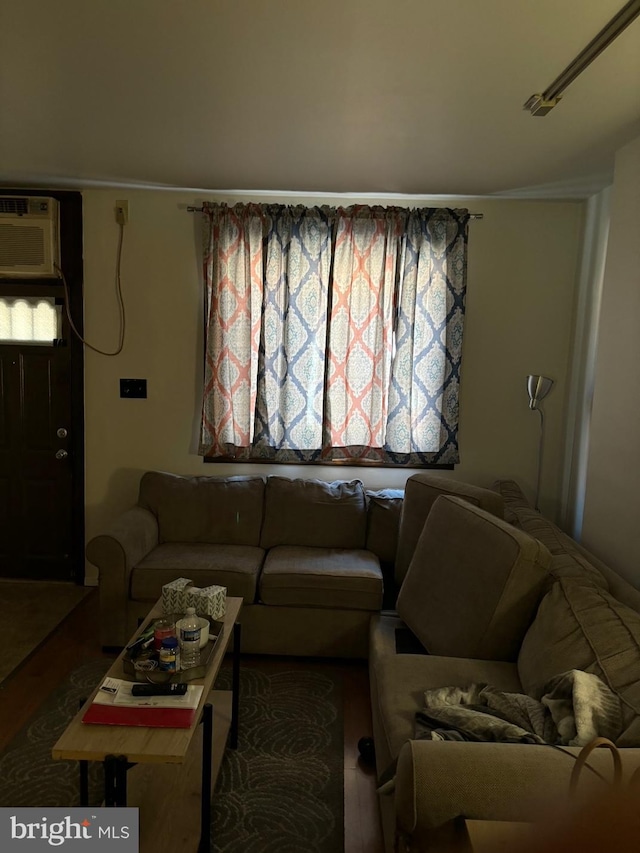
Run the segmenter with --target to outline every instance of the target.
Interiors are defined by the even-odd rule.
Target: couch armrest
[[[575,760],[563,751],[544,745],[423,741],[411,740],[404,745],[399,755],[395,783],[395,807],[397,828],[403,836],[426,850],[430,849],[430,842],[441,838],[447,826],[460,825],[459,818],[507,821],[537,821],[559,809],[568,801],[569,781]],[[581,773],[575,799],[579,803],[605,789],[602,779],[585,767]],[[598,749],[589,758],[587,763],[607,780],[612,780],[612,760],[608,750]],[[640,765],[640,747],[621,750],[623,769],[626,778]],[[579,748],[563,748],[573,756],[578,756]]]
[[[158,544],[158,525],[155,516],[149,511],[141,507],[134,507],[120,516],[105,533],[95,537],[86,545],[86,558],[99,569],[100,638],[103,646],[123,646],[127,640],[127,612],[130,574],[133,567]]]

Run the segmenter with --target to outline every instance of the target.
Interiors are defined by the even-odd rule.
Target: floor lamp
[[[553,380],[547,377],[540,375],[529,375],[527,378],[527,389],[529,397],[529,409],[538,411],[540,416],[540,431],[535,501],[535,509],[539,511],[539,500],[542,464],[544,440],[544,415],[542,410],[539,405],[542,400],[547,396],[553,385]]]

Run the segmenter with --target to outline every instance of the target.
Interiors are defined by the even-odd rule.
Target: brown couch
[[[242,597],[243,651],[255,653],[355,657],[366,658],[370,614],[380,611],[383,598],[383,571],[390,574],[396,549],[402,494],[394,491],[368,492],[359,480],[328,482],[280,477],[186,477],[150,471],[141,478],[138,504],[126,512],[103,534],[92,539],[87,546],[87,559],[98,567],[102,642],[104,646],[122,646],[161,593],[162,585],[178,577],[188,577],[199,587],[217,584],[227,588],[227,595]]]
[[[397,602],[397,612],[375,614],[371,623],[369,664],[375,748],[386,849],[425,850],[469,850],[463,819],[529,822],[566,796],[573,763],[568,755],[546,745],[415,739],[415,713],[424,706],[424,690],[477,683],[540,698],[542,685],[555,675],[575,669],[590,672],[602,679],[619,699],[623,723],[617,741],[628,774],[640,763],[640,593],[531,507],[514,481],[497,481],[491,512],[460,498],[461,485],[426,474],[407,482],[400,534],[401,551],[405,519],[422,519],[423,527],[410,548],[408,568]],[[590,762],[609,777],[610,757],[597,753]],[[578,796],[592,794],[595,776],[588,774]]]

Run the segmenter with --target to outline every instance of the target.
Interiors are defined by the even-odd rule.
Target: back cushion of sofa
[[[428,472],[413,475],[406,481],[404,499],[401,516],[399,539],[395,567],[395,579],[398,585],[403,582],[414,554],[415,549],[426,520],[436,500],[442,495],[456,496],[501,518],[503,517],[503,498],[497,492]]]
[[[542,591],[551,556],[541,543],[506,522],[460,498],[441,496],[435,502],[427,519],[397,601],[399,615],[431,654],[447,656],[509,661],[516,660],[521,641],[533,619]]]
[[[246,545],[259,546],[265,485],[262,478],[241,476],[225,478],[207,477],[186,477],[160,472],[148,472],[143,476],[140,486],[139,504],[154,513],[158,520],[160,542],[200,542],[212,544]]]
[[[269,548],[279,545],[294,545],[310,547],[361,549],[365,547],[367,514],[364,487],[360,481],[337,481],[331,483],[313,479],[293,479],[275,476],[269,476],[267,481],[265,499],[265,514],[260,543],[263,548]]]
[[[524,638],[518,659],[518,670],[525,693],[540,699],[545,684],[554,676],[575,669],[597,674],[620,698],[626,730],[618,741],[621,746],[640,746],[640,615],[588,580],[575,578],[560,578],[543,598],[535,618]]]
[[[498,480],[493,484],[503,497],[505,502],[505,519],[536,538],[546,546],[553,556],[553,578],[561,576],[587,577],[598,586],[609,591],[619,600],[640,612],[640,591],[635,589],[546,517],[542,515],[531,506],[517,483],[512,480]]]

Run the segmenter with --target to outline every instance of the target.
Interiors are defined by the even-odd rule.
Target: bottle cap
[[[186,615],[195,615],[195,607],[188,607],[186,610]]]
[[[178,642],[177,638],[173,636],[169,636],[162,639],[162,647],[171,649],[178,647]]]

